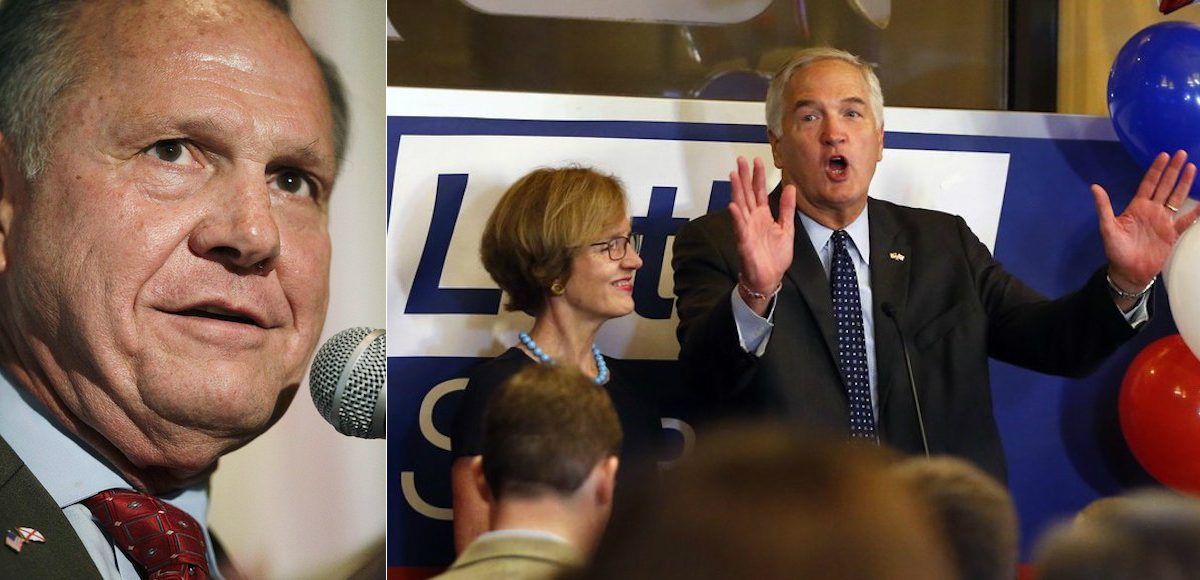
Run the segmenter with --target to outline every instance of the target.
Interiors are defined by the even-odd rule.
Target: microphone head
[[[316,355],[310,373],[310,388],[312,399],[320,414],[341,434],[363,438],[383,438],[386,434],[386,349],[385,330],[366,327],[356,327],[339,332],[325,342]]]

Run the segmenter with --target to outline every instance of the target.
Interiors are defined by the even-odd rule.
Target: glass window
[[[499,15],[477,11],[460,0],[389,0],[389,17],[403,40],[389,40],[388,85],[584,94],[762,100],[767,79],[797,48],[826,44],[854,52],[879,65],[878,71],[888,106],[988,109],[1006,109],[1009,2],[990,0],[928,0],[916,1],[864,0],[771,0],[757,16],[734,24],[685,25],[673,22],[618,21]],[[868,16],[889,13],[886,22],[874,23]]]

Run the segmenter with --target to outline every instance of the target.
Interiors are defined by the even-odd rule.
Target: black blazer
[[[0,546],[0,578],[60,578],[101,579],[100,574],[76,533],[58,505],[4,440],[0,437],[0,532],[21,527],[32,527],[42,532],[47,540],[43,543],[26,543],[19,554],[5,546]]]
[[[896,325],[882,312],[882,304],[892,304],[909,347],[931,452],[964,456],[1004,482],[1008,481],[1005,460],[993,414],[988,364],[988,356],[1041,372],[1071,376],[1086,374],[1134,333],[1111,299],[1101,268],[1079,291],[1051,301],[1008,274],[958,216],[869,199],[870,262],[879,404],[879,435],[884,442],[912,454],[923,450]],[[761,359],[740,349],[729,299],[741,270],[728,209],[686,223],[676,237],[672,262],[680,323],[677,332],[685,383],[698,391],[741,402],[755,412],[779,415],[807,427],[848,433],[848,400],[836,366],[836,343],[828,278],[803,228],[797,219],[794,257],[775,304],[774,329]],[[771,210],[778,216],[780,188],[770,195]]]

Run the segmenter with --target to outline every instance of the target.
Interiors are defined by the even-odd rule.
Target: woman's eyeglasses
[[[628,252],[629,247],[632,246],[634,252],[640,254],[640,251],[644,235],[639,233],[632,233],[628,236],[619,236],[606,241],[589,244],[590,247],[595,248],[597,252],[606,251],[610,260],[617,261],[624,259]]]

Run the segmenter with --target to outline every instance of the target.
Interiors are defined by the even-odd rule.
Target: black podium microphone
[[[915,410],[925,455],[929,457],[930,453],[925,426],[923,420],[923,416],[908,348],[904,335],[899,323],[898,314],[893,305],[888,302],[884,302],[880,305],[882,311],[894,324],[900,339],[909,382],[914,400]]]
[[[386,350],[385,330],[366,327],[355,327],[337,333],[322,346],[315,357],[310,373],[310,387],[312,399],[320,414],[340,433],[358,438],[384,438],[386,434]]]

